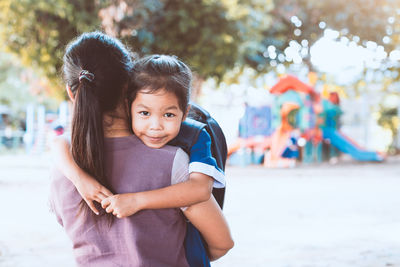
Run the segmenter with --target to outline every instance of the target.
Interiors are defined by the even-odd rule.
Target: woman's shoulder
[[[169,145],[167,145],[163,146],[164,147],[157,149],[153,149],[159,153],[163,153],[167,154],[174,155],[177,153],[178,149],[181,150],[180,148],[175,146]]]
[[[141,146],[142,142],[134,135],[128,135],[130,136],[116,137],[110,137],[104,138],[104,145],[107,151],[108,150],[125,150],[135,148],[138,146]]]
[[[128,153],[129,154],[135,154],[139,153],[141,154],[145,153],[151,155],[167,156],[168,155],[174,156],[176,154],[178,147],[167,145],[157,149],[146,146],[138,137],[134,135],[129,135],[131,136],[121,137],[105,138],[105,147],[107,151],[112,151],[116,152],[120,151],[125,150],[124,154]]]

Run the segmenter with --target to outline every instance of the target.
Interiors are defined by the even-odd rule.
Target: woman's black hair
[[[139,59],[134,62],[132,78],[128,90],[128,103],[130,107],[138,92],[142,90],[146,90],[146,93],[153,93],[161,89],[165,89],[168,92],[175,94],[178,99],[179,107],[185,114],[190,97],[192,77],[192,73],[189,67],[181,61],[176,56],[160,55],[151,55]]]
[[[74,111],[72,121],[72,126],[71,145],[73,158],[82,169],[95,178],[103,185],[112,190],[107,182],[104,166],[104,140],[103,115],[115,111],[121,104],[123,105],[126,94],[126,88],[129,82],[132,68],[132,61],[131,54],[123,44],[118,40],[100,32],[90,32],[81,35],[67,46],[65,54],[63,58],[64,63],[63,68],[63,72],[64,80],[74,96]],[[89,207],[82,200],[81,205],[81,210],[89,211]]]

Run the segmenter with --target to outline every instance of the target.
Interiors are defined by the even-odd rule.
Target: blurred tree
[[[135,51],[141,55],[148,54],[174,54],[190,65],[195,71],[197,75],[203,78],[210,77],[221,78],[227,70],[233,67],[237,60],[239,43],[237,26],[236,22],[228,18],[226,7],[216,0],[200,0],[196,1],[186,0],[127,0],[123,1],[117,1],[100,12],[104,27],[108,33],[118,36],[131,45]]]
[[[323,35],[324,29],[329,28],[339,32],[337,38],[344,36],[356,42],[360,42],[365,45],[367,41],[372,41],[384,46],[387,49],[392,49],[400,43],[398,36],[398,30],[393,22],[399,17],[398,13],[395,7],[400,7],[400,0],[357,0],[353,1],[341,0],[329,1],[307,0],[274,0],[273,8],[269,14],[273,19],[273,24],[271,27],[259,28],[265,38],[257,45],[252,45],[257,48],[252,53],[246,56],[250,65],[260,71],[264,70],[268,70],[278,64],[292,64],[292,62],[302,62],[308,65],[311,70],[313,69],[310,59],[309,48]]]
[[[263,42],[265,38],[265,30],[273,27],[274,18],[271,12],[274,8],[274,0],[221,0],[227,9],[227,14],[228,18],[236,22],[238,30],[239,43],[238,57],[234,68],[227,73],[224,77],[224,81],[229,84],[238,82],[238,77],[245,72],[245,69],[255,74],[260,70],[254,62],[263,62],[260,64],[265,64],[265,59],[262,54],[265,49]],[[248,69],[249,66],[254,69],[254,73]]]
[[[97,29],[103,29],[108,33],[120,38],[125,42],[131,45],[140,55],[156,53],[177,55],[186,62],[195,70],[199,77],[205,78],[210,76],[221,78],[227,69],[231,69],[237,60],[239,43],[237,26],[235,22],[228,19],[226,15],[226,9],[219,1],[213,0],[192,1],[188,0],[125,0],[55,0],[51,1],[35,0],[14,1],[10,0],[1,0],[0,5],[0,47],[7,51],[18,55],[26,65],[34,67],[47,77],[55,88],[60,89],[59,76],[65,45],[73,38],[80,33]]]
[[[24,64],[38,70],[41,75],[48,78],[49,84],[55,89],[59,89],[62,87],[59,80],[59,72],[62,65],[62,57],[66,44],[80,32],[97,29],[100,21],[97,15],[100,7],[94,3],[99,1],[71,0],[56,0],[52,1],[34,0],[15,1],[11,0],[1,0],[0,5],[0,47],[7,52],[11,52],[21,58]]]
[[[240,73],[244,66],[250,66],[258,73],[269,71],[280,64],[306,63],[312,71],[309,49],[323,34],[323,29],[330,28],[339,31],[338,37],[345,36],[356,41],[373,41],[390,49],[400,44],[396,9],[399,5],[400,0],[340,0],[332,1],[302,0],[202,0],[195,1],[183,0],[28,0],[21,1],[2,0],[0,4],[0,47],[21,57],[24,63],[41,71],[56,88],[61,87],[58,76],[62,63],[61,58],[66,44],[79,33],[102,28],[107,32],[122,39],[133,47],[140,55],[154,53],[175,54],[190,65],[201,78],[216,77],[220,79],[229,70],[235,67]]]
[[[399,149],[400,149],[398,142],[398,138],[399,133],[398,130],[400,127],[400,120],[398,116],[398,109],[396,108],[389,108],[382,106],[380,111],[378,120],[378,124],[383,127],[390,130],[392,134],[393,139],[391,144],[389,148],[389,152],[394,154],[395,153],[399,151],[395,151]]]
[[[227,7],[229,18],[236,21],[238,24],[240,39],[242,41],[239,48],[240,56],[239,61],[240,59],[239,65],[243,66],[247,64],[251,64],[251,62],[258,59],[253,59],[253,57],[257,58],[260,57],[257,53],[265,48],[262,43],[265,38],[265,30],[275,26],[273,23],[274,19],[272,12],[274,8],[274,4],[273,0],[222,0],[222,3]],[[261,56],[260,61],[265,59]]]

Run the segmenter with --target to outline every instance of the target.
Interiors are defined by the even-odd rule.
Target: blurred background
[[[400,259],[397,252],[400,247],[400,217],[391,210],[400,203],[400,72],[400,0],[315,1],[311,0],[179,0],[26,0],[20,1],[0,0],[0,202],[9,204],[0,220],[0,266],[72,266],[73,262],[68,241],[47,209],[48,168],[52,164],[48,146],[53,137],[68,132],[72,106],[67,99],[60,72],[65,46],[79,34],[87,31],[100,30],[119,38],[130,47],[135,57],[154,53],[176,55],[190,66],[194,72],[192,99],[208,110],[224,130],[228,144],[227,191],[225,211],[236,242],[235,248],[224,258],[216,262],[216,266],[400,266]]]

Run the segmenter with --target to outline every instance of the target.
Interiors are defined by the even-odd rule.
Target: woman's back
[[[77,216],[81,199],[73,184],[59,172],[55,171],[52,186],[52,194],[51,199],[54,211],[73,243],[75,256],[78,264],[84,266],[187,266],[183,244],[186,228],[185,220],[179,209],[145,210],[127,218],[114,220],[110,227],[106,216],[100,216],[96,225],[91,214],[81,213]],[[117,193],[139,192],[163,187],[171,185],[171,172],[177,148],[168,146],[161,149],[153,149],[146,147],[135,135],[126,137],[112,138],[105,138],[105,171],[112,189]]]

